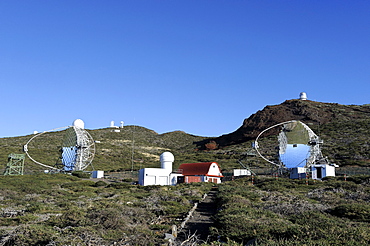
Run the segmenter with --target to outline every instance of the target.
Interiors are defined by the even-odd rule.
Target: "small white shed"
[[[93,171],[92,174],[92,176],[90,177],[95,178],[104,178],[104,171]]]
[[[293,167],[295,168],[290,168],[290,178],[293,179],[301,179],[306,178],[306,174],[307,170],[305,167]]]
[[[251,171],[247,169],[234,169],[233,172],[233,176],[249,176],[251,175]]]
[[[304,167],[298,167],[290,168],[290,178],[293,179],[301,179],[306,178],[306,175],[307,171],[309,171],[312,179],[317,179],[319,180],[325,177],[326,177],[330,176],[335,177],[335,168],[339,166],[335,164],[316,164],[311,166],[309,170]]]
[[[316,164],[312,166],[311,167],[311,171],[312,179],[321,179],[325,177],[335,177],[335,168],[339,166],[338,165],[332,164],[331,165],[325,164]]]

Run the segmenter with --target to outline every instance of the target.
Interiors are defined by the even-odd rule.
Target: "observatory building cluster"
[[[273,165],[281,172],[289,171],[290,177],[294,179],[303,178],[309,173],[313,179],[321,179],[327,176],[335,176],[335,169],[337,165],[329,163],[327,159],[322,156],[321,149],[322,140],[303,122],[295,120],[279,123],[264,130],[258,135],[253,145],[255,150],[261,158]],[[24,145],[24,151],[32,161],[54,172],[61,172],[84,171],[87,167],[91,165],[95,154],[95,143],[99,143],[99,141],[94,141],[90,134],[85,130],[85,123],[80,119],[76,119],[71,126],[51,130],[39,133],[35,132],[34,136]],[[160,157],[160,168],[144,168],[139,170],[138,183],[143,186],[152,185],[175,185],[181,183],[204,182],[221,183],[223,176],[218,162],[187,163],[181,164],[177,170],[173,170],[173,163],[175,159],[171,152],[163,152]],[[29,144],[37,137],[48,132],[54,131],[58,129],[66,129],[61,151],[59,162],[53,166],[39,162],[32,157],[28,150]],[[259,139],[263,133],[276,127],[280,128],[280,132],[277,139],[277,146],[273,148],[278,150],[278,161],[273,161],[267,158],[260,152]],[[243,168],[233,170],[234,176],[244,176],[251,175],[252,171],[244,166],[240,163]],[[120,128],[124,128],[124,122],[120,121],[120,126],[115,126],[114,121],[111,121],[110,126],[114,132],[120,132]],[[104,171],[93,171],[93,177],[98,178],[104,177]],[[299,100],[307,100],[307,94],[304,92],[300,92]],[[16,173],[20,173],[23,168],[13,166]],[[9,156],[14,159],[25,160],[18,156],[14,155]],[[7,168],[7,173],[10,173],[11,168]]]
[[[217,162],[191,163],[181,164],[176,172],[173,172],[173,167],[174,157],[171,152],[165,152],[160,155],[161,168],[145,168],[139,170],[139,184],[144,186],[149,185],[175,185],[179,183],[206,182],[221,183],[221,179],[223,176],[220,168]]]

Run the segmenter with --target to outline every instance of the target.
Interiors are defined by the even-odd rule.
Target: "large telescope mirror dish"
[[[262,131],[257,137],[255,141],[255,149],[259,156],[269,163],[282,168],[304,167],[308,167],[314,164],[323,157],[320,148],[321,140],[307,125],[300,121],[295,120],[291,120],[274,125]],[[273,147],[278,150],[278,156],[277,161],[267,157],[261,152],[260,143],[261,136],[268,131],[275,129],[280,128],[276,143]]]
[[[72,126],[69,126],[57,128],[34,135],[24,146],[24,151],[27,155],[33,162],[37,164],[55,171],[81,171],[85,169],[90,165],[91,165],[95,154],[95,143],[93,139],[89,133],[84,129],[84,122],[79,119],[74,121]],[[58,131],[62,131],[60,130],[65,130],[64,138],[60,149],[60,153],[59,160],[61,160],[61,165],[54,166],[40,162],[34,159],[29,152],[29,144],[33,142],[36,138],[48,133]]]

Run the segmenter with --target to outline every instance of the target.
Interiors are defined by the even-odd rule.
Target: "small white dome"
[[[79,128],[84,129],[84,124],[83,120],[79,119],[76,119],[75,121],[74,119],[73,126]]]
[[[307,100],[307,96],[305,92],[301,92],[300,95],[300,99],[303,100]]]
[[[162,153],[160,157],[160,161],[161,163],[164,162],[174,162],[174,155],[170,152],[165,152],[163,153]]]

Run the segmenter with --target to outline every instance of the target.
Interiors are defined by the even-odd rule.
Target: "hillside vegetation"
[[[125,126],[118,132],[114,132],[114,129],[110,128],[91,130],[89,132],[97,143],[95,144],[96,150],[93,166],[88,169],[92,169],[110,171],[138,169],[144,167],[157,167],[159,162],[159,156],[165,151],[171,151],[175,154],[176,153],[193,152],[193,142],[204,138],[193,136],[179,131],[163,134],[159,134],[143,127],[135,126]],[[32,140],[28,146],[29,154],[36,160],[42,163],[52,166],[56,163],[60,154],[59,150],[63,141],[64,131],[52,132],[40,135]],[[29,136],[10,138],[0,138],[0,157],[5,167],[8,154],[13,153],[23,153],[23,145],[33,136]],[[25,162],[25,167],[26,173],[30,173],[42,170],[46,168],[37,165],[27,158]],[[186,155],[176,157],[177,160],[193,161],[186,158]]]
[[[245,119],[243,125],[233,133],[215,138],[208,138],[191,135],[181,131],[158,134],[154,131],[140,126],[123,126],[118,133],[111,128],[88,130],[96,142],[96,152],[93,164],[88,170],[103,170],[109,172],[114,172],[126,170],[133,171],[146,167],[159,167],[159,155],[165,151],[171,151],[175,157],[174,170],[182,163],[217,161],[224,171],[230,172],[234,168],[240,168],[239,160],[255,169],[272,168],[269,164],[259,158],[246,154],[252,150],[251,145],[257,135],[261,131],[274,124],[293,119],[300,120],[310,126],[324,141],[322,152],[332,162],[347,170],[362,167],[370,167],[370,106],[344,105],[296,100],[290,100],[279,105],[267,106],[262,110]],[[63,140],[64,131],[47,133],[35,138],[28,146],[29,152],[33,158],[42,163],[53,166],[57,161],[60,154],[59,150]],[[7,160],[7,156],[11,153],[22,153],[23,146],[33,135],[19,137],[7,138],[0,138],[0,158],[2,162],[1,166],[4,170]],[[25,166],[25,173],[30,173],[43,171],[43,167],[35,164],[26,157]],[[276,135],[262,137],[267,141],[273,142],[277,140]],[[275,149],[271,148],[266,150],[272,158],[277,155]]]
[[[182,184],[174,186],[141,186],[133,185],[138,169],[146,167],[159,167],[159,156],[165,151],[171,151],[175,157],[174,170],[182,163],[215,161],[219,163],[225,176],[234,168],[240,168],[240,160],[244,165],[248,165],[258,174],[271,174],[273,167],[254,154],[251,147],[255,134],[277,122],[294,119],[300,120],[309,125],[324,141],[322,152],[332,162],[340,165],[336,173],[350,174],[361,168],[361,174],[369,170],[370,150],[370,127],[369,106],[349,106],[292,100],[279,105],[269,106],[244,121],[243,126],[233,133],[217,138],[208,138],[190,135],[180,131],[158,134],[152,130],[138,126],[123,126],[118,133],[111,128],[88,130],[96,142],[96,152],[93,164],[88,170],[103,170],[111,175],[125,171],[134,174],[129,178],[123,176],[118,180],[108,179],[101,180],[85,179],[65,174],[42,174],[45,168],[32,162],[28,157],[25,161],[25,176],[0,176],[0,245],[167,245],[164,234],[172,232],[173,225],[179,226],[195,203],[200,201],[204,195],[212,189],[218,189],[215,223],[206,242],[195,237],[180,245],[288,245],[368,245],[370,241],[370,205],[370,175],[330,178],[323,181],[292,180],[264,175],[260,175],[224,182],[216,187],[209,183]],[[56,164],[65,131],[47,133],[35,138],[28,146],[29,152],[34,159],[51,166]],[[3,172],[9,153],[22,153],[23,146],[33,135],[10,138],[0,138],[0,158]],[[276,142],[276,134],[262,137],[266,143]],[[266,148],[266,152],[272,159],[276,154],[274,148]]]
[[[349,177],[345,182],[343,178],[332,178],[323,182],[315,182],[311,180],[307,185],[305,180],[276,179],[275,178],[259,177],[252,182],[251,178],[238,180],[225,183],[219,186],[219,211],[215,217],[216,223],[212,231],[212,235],[231,245],[245,245],[249,242],[259,246],[266,245],[369,245],[370,239],[370,207],[369,203],[370,195],[370,176]]]
[[[323,154],[328,157],[334,163],[344,166],[352,165],[364,166],[368,166],[370,159],[370,105],[343,105],[335,103],[325,103],[306,100],[288,100],[281,104],[277,105],[268,106],[245,119],[241,127],[234,132],[216,138],[206,139],[197,143],[199,149],[207,149],[207,145],[211,142],[215,144],[218,148],[223,148],[254,140],[260,132],[273,125],[283,122],[293,120],[299,120],[306,124],[318,135],[324,140],[323,150]],[[276,135],[278,131],[270,131],[269,134]],[[268,135],[263,136],[268,138]]]
[[[112,182],[85,180],[65,174],[40,174],[19,176],[0,176],[0,245],[7,245],[168,245],[164,234],[172,234],[174,224],[178,228],[193,205],[201,200],[205,193],[210,191],[213,184],[205,183],[182,184],[174,186],[137,186],[124,181]],[[214,218],[215,222],[206,241],[202,241],[195,237],[187,242],[178,242],[174,245],[196,245],[231,246],[251,244],[256,245],[342,245],[368,245],[370,241],[370,204],[370,176],[348,177],[346,181],[342,178],[333,178],[320,182],[279,178],[258,176],[252,181],[251,177],[225,182],[217,186],[217,213]]]
[[[172,225],[179,225],[195,202],[199,201],[205,193],[209,191],[212,184],[202,183],[195,185],[178,185],[174,187],[168,187],[152,186],[148,187],[132,185],[125,182],[112,182],[108,183],[101,181],[83,180],[73,176],[62,174],[40,174],[36,175],[12,176],[0,176],[0,245],[142,245],[160,245],[164,242],[164,234],[170,231]]]
[[[99,141],[95,145],[96,151],[93,163],[87,170],[103,170],[107,172],[115,172],[136,170],[147,167],[160,167],[159,156],[165,151],[170,151],[175,155],[174,169],[177,169],[180,164],[184,163],[217,161],[224,168],[239,168],[240,166],[237,160],[250,148],[251,144],[246,143],[219,150],[215,150],[203,151],[197,150],[195,142],[205,139],[204,137],[190,135],[180,131],[171,132],[163,134],[158,134],[152,130],[143,127],[135,126],[125,126],[115,133],[113,128],[98,129],[89,131],[94,140]],[[64,131],[47,133],[35,138],[28,146],[28,153],[37,161],[52,166],[56,163],[60,154],[59,150],[63,140]],[[3,160],[2,171],[5,167],[9,153],[23,153],[23,146],[33,135],[28,136],[11,138],[0,138],[0,159]],[[28,158],[25,159],[25,173],[42,172],[45,168],[34,163]]]

